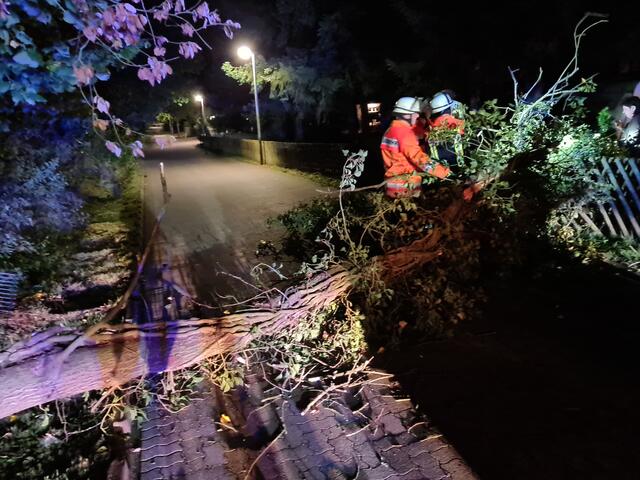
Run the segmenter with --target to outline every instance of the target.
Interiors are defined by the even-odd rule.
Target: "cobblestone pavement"
[[[190,406],[176,414],[170,414],[157,404],[151,405],[147,412],[149,420],[141,426],[140,478],[146,480],[179,479],[234,479],[226,470],[225,452],[227,448],[217,429],[212,416],[215,410],[215,404],[208,395],[203,398],[194,400]]]
[[[212,387],[204,387],[186,408],[177,413],[169,413],[156,403],[147,408],[147,420],[139,428],[140,445],[134,477],[143,480],[173,480],[276,479],[435,480],[445,479],[464,480],[476,478],[457,453],[425,418],[420,417],[406,398],[398,398],[393,381],[383,374],[376,374],[362,389],[339,396],[328,396],[310,408],[305,394],[283,398],[257,375],[248,376],[244,386],[227,395]],[[264,233],[262,221],[304,198],[315,195],[315,185],[305,180],[239,162],[222,159],[215,161],[195,150],[195,145],[184,142],[164,152],[150,152],[146,166],[149,174],[156,174],[157,161],[165,161],[172,201],[163,222],[163,229],[155,243],[152,266],[145,270],[144,302],[139,301],[137,317],[148,317],[158,321],[183,317],[183,303],[174,291],[168,304],[165,284],[178,282],[186,291],[202,296],[206,292],[225,291],[219,277],[212,274],[211,258],[220,260],[222,270],[239,274],[247,260],[240,253],[251,250]],[[148,221],[154,219],[160,197],[157,182],[151,182],[147,194]],[[233,182],[234,175],[241,179],[252,178],[254,183]],[[273,189],[279,190],[278,204],[273,204]],[[243,264],[226,263],[222,260],[234,260]],[[246,190],[238,191],[238,185],[246,185]],[[252,212],[250,219],[244,212]]]
[[[265,405],[262,401],[274,392],[264,391],[257,376],[248,377],[248,385],[227,396],[211,388],[206,389],[188,407],[176,414],[168,413],[157,404],[148,408],[148,421],[141,426],[140,479],[145,480],[192,479],[242,479],[257,458],[249,478],[273,480],[284,479],[293,480],[311,479],[402,480],[437,479],[468,480],[476,478],[464,461],[428,421],[417,414],[410,401],[395,394],[393,380],[380,373],[353,395],[327,399],[304,413],[304,406],[293,399],[279,399]],[[218,421],[223,413],[231,418],[232,425],[224,425]]]

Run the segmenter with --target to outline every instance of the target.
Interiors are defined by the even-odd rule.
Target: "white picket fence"
[[[590,205],[578,210],[575,218],[567,219],[567,223],[577,230],[589,229],[594,233],[608,237],[625,237],[636,241],[640,241],[640,175],[639,160],[632,158],[602,158],[598,180],[610,183],[613,188],[609,199]]]
[[[22,278],[20,274],[7,272],[0,272],[0,313],[12,312],[15,307],[19,284]]]

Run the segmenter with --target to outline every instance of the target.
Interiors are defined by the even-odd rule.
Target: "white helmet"
[[[443,111],[449,108],[454,108],[458,103],[452,98],[450,94],[443,92],[439,92],[435,94],[430,103],[431,108],[433,113],[438,113]]]
[[[402,97],[395,103],[394,108],[392,112],[398,114],[412,114],[414,113],[421,114],[422,99],[415,97]]]

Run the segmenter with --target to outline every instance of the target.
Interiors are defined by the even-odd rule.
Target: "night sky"
[[[580,63],[582,76],[598,73],[597,81],[603,91],[614,83],[640,81],[640,60],[638,56],[640,9],[638,2],[512,2],[508,4],[477,2],[461,6],[460,2],[443,2],[391,1],[381,5],[370,2],[338,2],[330,0],[312,2],[317,14],[342,13],[351,38],[350,43],[372,71],[369,76],[378,76],[373,95],[388,103],[395,95],[393,79],[386,71],[385,60],[412,62],[423,60],[427,63],[425,76],[431,78],[429,89],[452,88],[464,102],[474,95],[484,100],[495,97],[509,99],[512,87],[507,67],[519,69],[518,75],[524,85],[534,81],[541,66],[545,72],[543,86],[553,78],[572,56],[572,30],[586,11],[609,15],[609,23],[595,28],[584,42]],[[277,43],[280,28],[272,1],[223,0],[215,4],[222,14],[240,22],[243,28],[234,40],[228,41],[218,32],[214,32],[214,50],[207,53],[206,68],[200,80],[213,98],[213,103],[242,102],[247,98],[247,87],[241,88],[221,73],[218,66],[226,59],[238,64],[235,53],[238,43],[249,42],[255,50],[267,58],[285,53]],[[406,93],[428,95],[433,91]]]

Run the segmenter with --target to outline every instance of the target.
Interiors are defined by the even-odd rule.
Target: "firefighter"
[[[386,193],[391,198],[419,196],[421,191],[422,177],[416,173],[423,172],[440,179],[446,178],[450,172],[448,168],[434,161],[420,148],[416,134],[413,129],[421,113],[421,100],[415,97],[402,97],[396,102],[392,113],[394,119],[384,134],[381,143],[381,151],[385,167]]]
[[[635,96],[629,96],[624,99],[622,103],[622,120],[615,122],[616,136],[621,145],[625,147],[635,156],[640,155],[640,98]]]
[[[462,105],[454,99],[451,93],[446,91],[435,93],[430,103],[431,111],[431,116],[429,120],[429,150],[432,158],[439,161],[444,161],[451,167],[459,166],[463,161],[462,135],[464,135],[464,120],[455,116],[462,116]]]
[[[429,122],[429,129],[426,134],[429,146],[429,150],[433,159],[440,161],[458,170],[464,160],[464,154],[462,142],[465,124],[463,117],[464,112],[462,104],[456,101],[450,91],[441,91],[434,95],[429,104],[431,111]],[[483,187],[485,182],[480,182],[468,177],[462,177],[462,182],[464,186],[463,197],[466,201],[470,201]]]
[[[418,119],[412,128],[418,140],[419,145],[424,151],[428,153],[428,144],[427,140],[430,127],[429,123],[429,119],[431,115],[431,108],[428,101],[421,97],[416,97],[421,103],[421,112]]]

